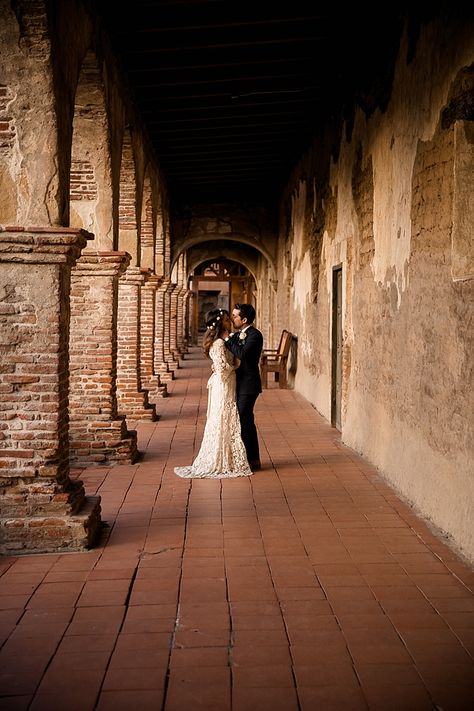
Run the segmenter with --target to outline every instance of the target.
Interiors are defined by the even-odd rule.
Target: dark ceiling
[[[355,97],[370,110],[383,99],[382,94],[390,84],[391,69],[397,51],[401,24],[401,11],[373,10],[364,14],[359,6],[344,9],[338,4],[295,1],[275,2],[237,0],[136,0],[124,3],[99,0],[92,4],[97,5],[167,181],[173,204],[233,202],[275,202],[291,170],[325,121],[339,122],[342,111],[347,115]]]

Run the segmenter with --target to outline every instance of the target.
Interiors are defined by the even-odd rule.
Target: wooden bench
[[[275,379],[279,384],[279,388],[283,389],[287,389],[287,364],[293,336],[288,330],[284,329],[281,334],[279,345],[277,349],[266,349],[262,351],[260,362],[260,366],[262,382],[262,388],[268,388],[268,373],[275,372]]]

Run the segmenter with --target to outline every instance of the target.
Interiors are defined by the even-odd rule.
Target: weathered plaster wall
[[[2,224],[59,224],[57,155],[55,102],[49,62],[50,43],[47,37],[47,17],[39,8],[35,24],[24,20],[20,23],[12,11],[10,2],[0,0],[0,106],[0,220]]]
[[[447,24],[437,20],[421,28],[413,62],[406,63],[407,45],[403,38],[389,105],[384,113],[376,111],[369,119],[359,110],[350,131],[346,131],[333,158],[318,145],[294,175],[281,215],[289,215],[282,223],[279,245],[278,278],[280,285],[276,318],[283,314],[298,338],[298,364],[294,387],[305,395],[326,418],[330,419],[331,377],[331,299],[333,267],[343,264],[343,371],[342,440],[369,459],[419,511],[447,532],[466,555],[474,558],[474,328],[474,272],[467,234],[473,230],[472,202],[462,187],[474,170],[472,144],[472,118],[461,111],[446,119],[446,107],[455,102],[463,74],[463,91],[474,95],[473,73],[466,70],[474,61],[473,24]],[[325,170],[307,171],[319,161],[327,161]],[[319,179],[326,172],[326,184]]]

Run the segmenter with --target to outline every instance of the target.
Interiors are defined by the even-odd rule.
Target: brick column
[[[188,306],[187,316],[188,320],[188,330],[190,342],[195,346],[198,342],[198,325],[195,318],[195,312],[197,308],[197,297],[195,291],[191,290],[189,293]]]
[[[187,342],[185,336],[186,306],[187,294],[187,290],[185,286],[181,284],[177,296],[177,348],[182,357],[187,353]]]
[[[169,315],[167,321],[167,334],[166,331],[166,320],[165,323],[165,353],[165,357],[170,367],[177,370],[179,367],[179,354],[177,350],[177,291],[178,287],[176,283],[169,282],[167,288],[165,295],[165,303],[166,311]]]
[[[125,416],[118,416],[116,389],[117,367],[117,323],[118,279],[125,272],[131,257],[125,252],[86,252],[81,256],[71,273],[70,381],[69,415],[70,425],[70,461],[80,465],[95,464],[133,463],[137,457],[137,434],[135,430],[128,431]]]
[[[179,368],[179,363],[175,360],[171,350],[171,334],[172,330],[171,319],[171,292],[173,291],[175,284],[168,279],[162,283],[163,295],[163,316],[164,324],[163,337],[164,359],[169,370],[173,372]]]
[[[80,550],[92,545],[100,527],[100,497],[86,497],[82,481],[72,481],[69,476],[68,407],[68,355],[70,304],[69,300],[71,268],[92,235],[82,230],[67,228],[44,228],[0,227],[0,549],[5,553],[46,552]]]
[[[164,343],[165,335],[165,294],[167,287],[166,283],[162,282],[157,290],[155,296],[155,333],[154,356],[154,369],[155,373],[159,373],[161,382],[171,382],[174,378],[173,370],[169,366],[165,359]]]
[[[141,290],[141,317],[140,340],[141,357],[140,358],[140,370],[142,386],[148,390],[151,397],[167,397],[167,391],[166,384],[161,383],[160,375],[155,370],[155,360],[154,356],[156,337],[155,339],[156,318],[155,320],[156,300],[156,293],[161,282],[160,278],[153,274],[150,274],[147,279]]]
[[[194,292],[189,289],[185,289],[184,302],[183,327],[183,338],[185,346],[186,352],[188,352],[189,347],[191,339],[190,316],[192,312],[193,304]]]
[[[176,291],[176,346],[178,357],[182,358],[184,354],[183,327],[183,303],[182,296],[183,290],[182,286],[178,284],[175,291]]]
[[[178,336],[178,313],[179,309],[178,302],[178,297],[180,289],[179,284],[173,284],[170,290],[170,351],[172,354],[175,361],[179,364],[180,355],[177,344]]]
[[[154,405],[148,403],[148,391],[142,388],[140,372],[140,327],[141,305],[141,289],[146,280],[148,270],[137,267],[129,267],[119,281],[118,322],[117,392],[118,408],[119,412],[133,419],[139,419],[156,420],[156,410]]]

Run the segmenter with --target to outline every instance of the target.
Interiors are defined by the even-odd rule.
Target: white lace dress
[[[246,452],[241,436],[240,423],[236,402],[236,378],[233,356],[226,348],[222,339],[217,339],[212,345],[209,353],[213,366],[213,372],[208,382],[208,395],[207,418],[202,442],[198,455],[191,466],[174,468],[176,475],[185,478],[223,478],[245,476],[250,476],[252,472],[247,461]]]

